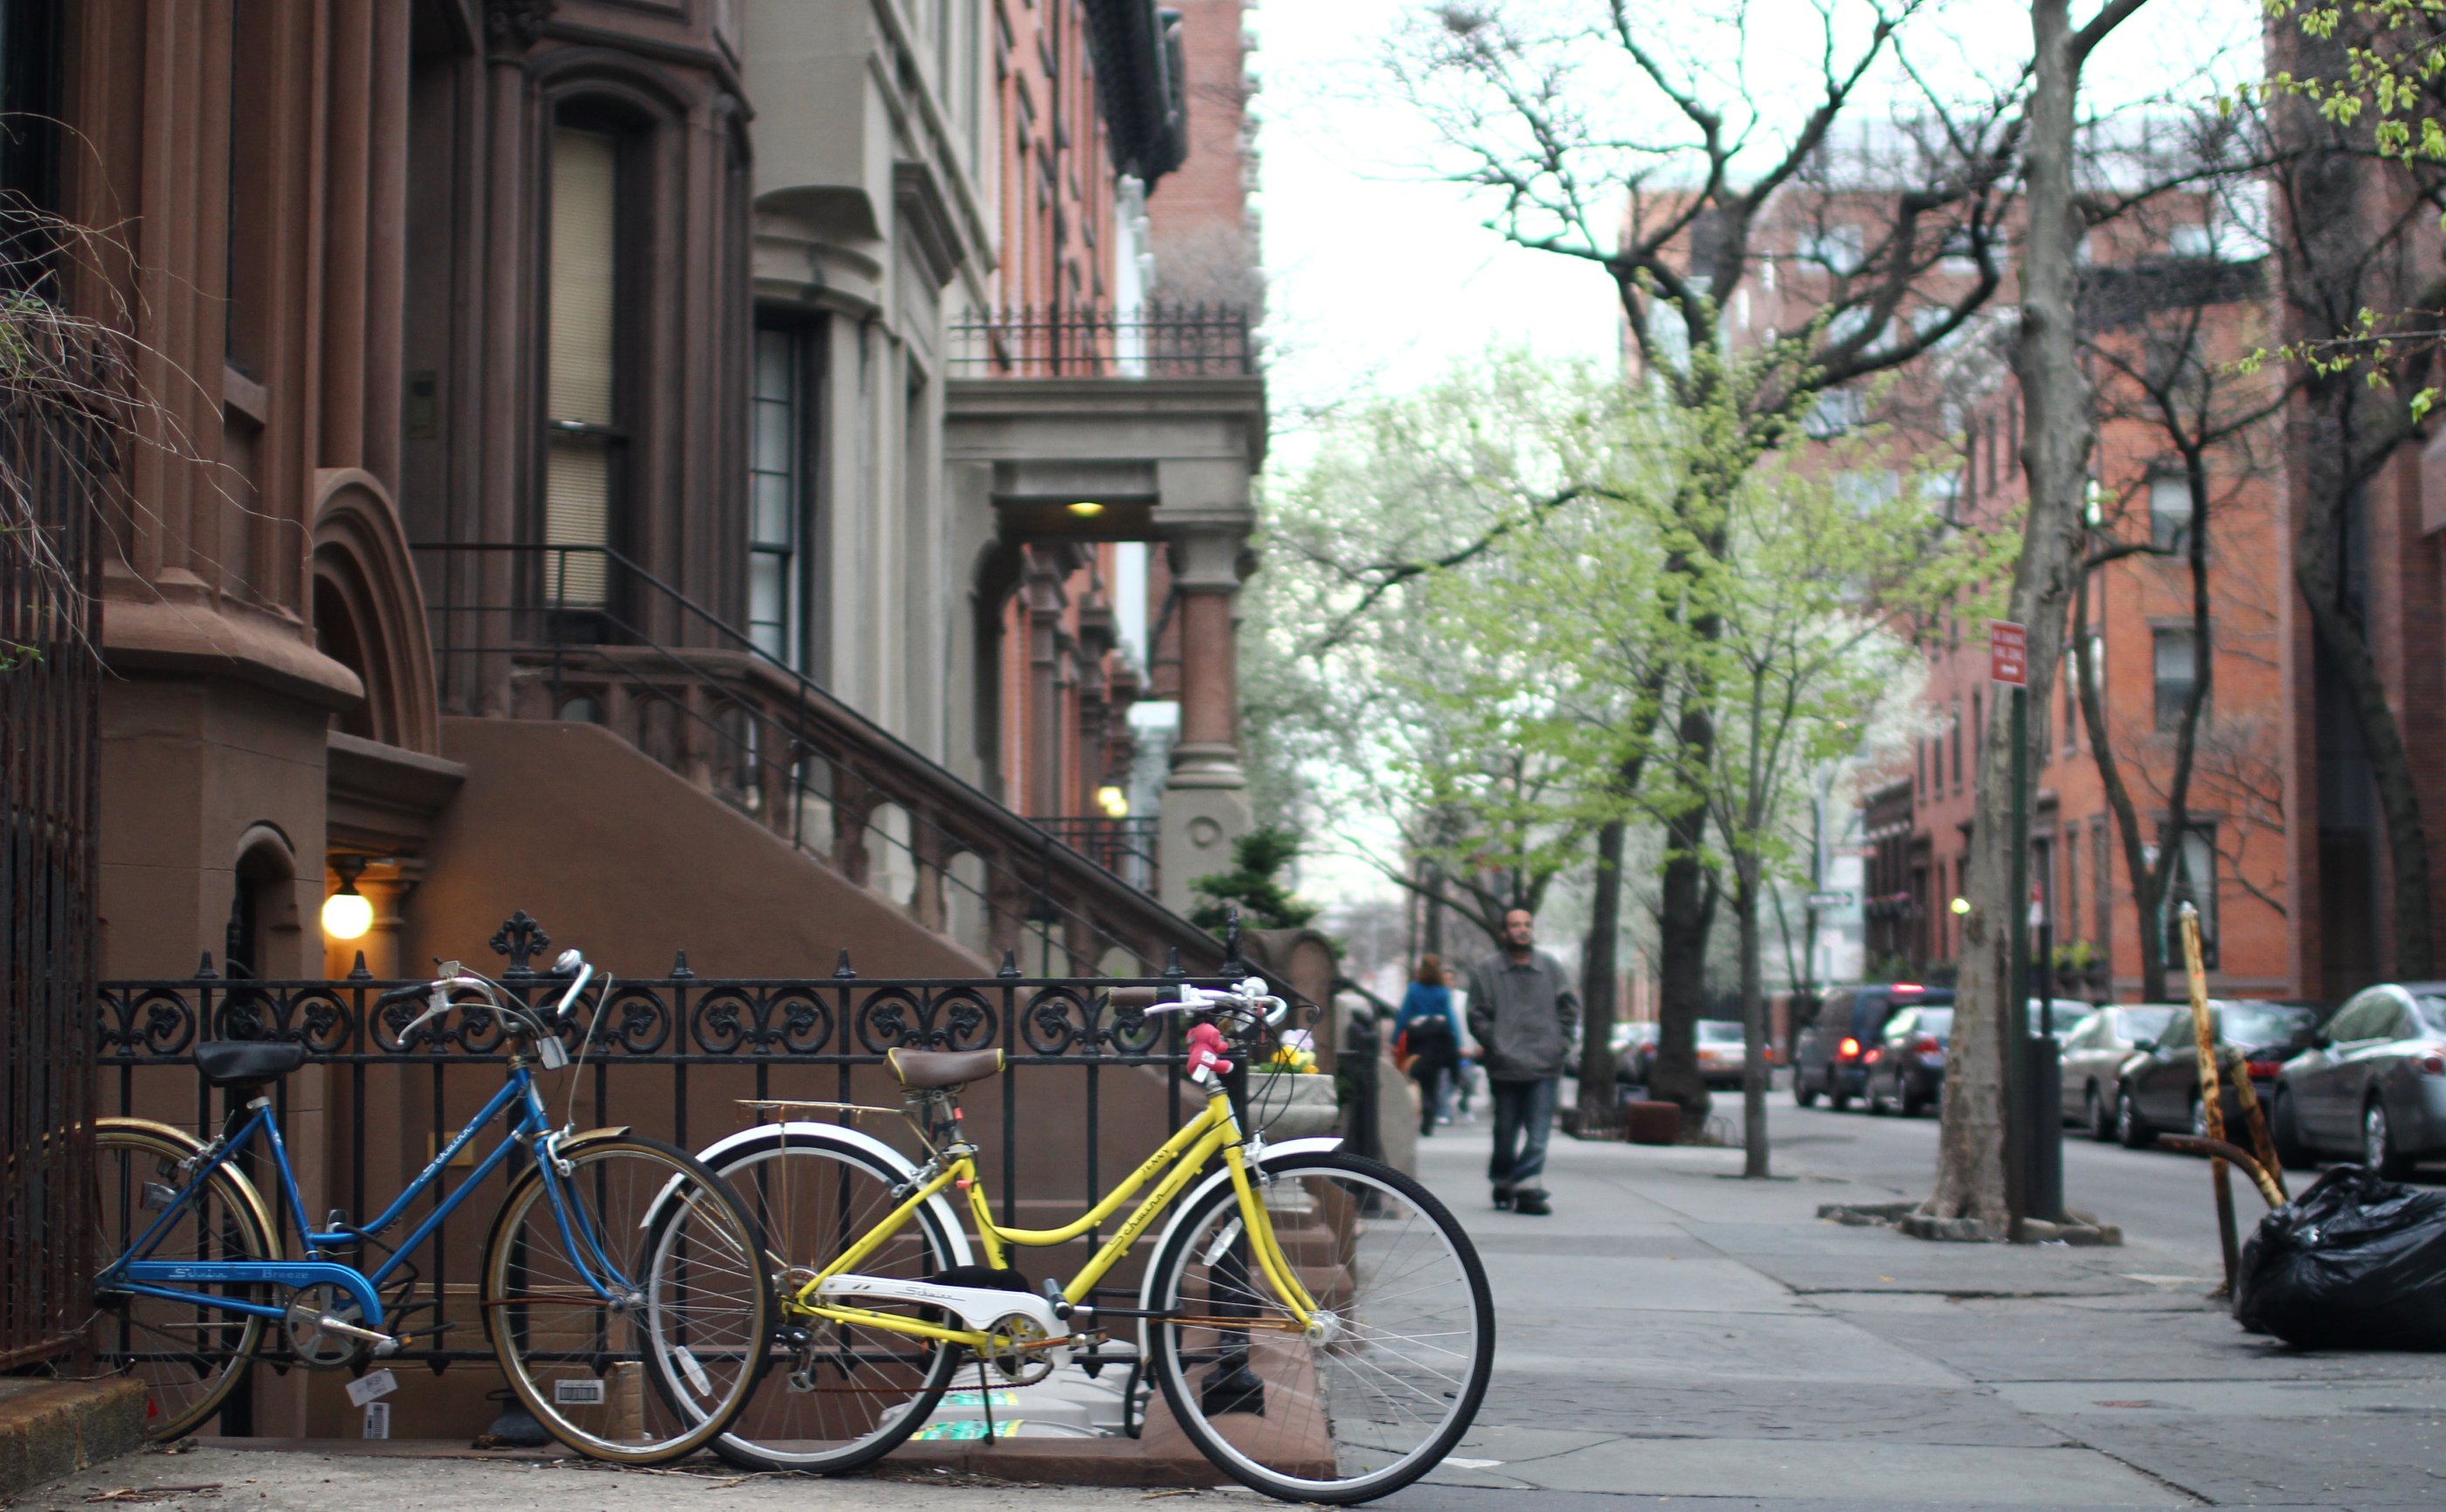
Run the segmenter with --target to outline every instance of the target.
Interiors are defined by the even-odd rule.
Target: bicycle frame
[[[169,1282],[257,1283],[294,1288],[329,1284],[345,1291],[357,1307],[362,1327],[378,1329],[385,1316],[378,1291],[407,1259],[519,1145],[534,1143],[548,1156],[555,1136],[531,1072],[521,1059],[514,1060],[505,1085],[439,1152],[380,1216],[359,1227],[319,1232],[307,1226],[302,1198],[270,1099],[260,1095],[248,1104],[248,1117],[235,1132],[219,1139],[148,1228],[99,1275],[97,1287],[281,1321],[288,1316],[288,1307],[175,1287]],[[179,1212],[203,1189],[210,1177],[260,1134],[268,1140],[289,1208],[295,1213],[305,1258],[294,1260],[164,1260],[146,1258]],[[351,1246],[394,1225],[480,1131],[506,1113],[512,1120],[510,1131],[371,1274],[323,1257],[329,1249]],[[635,1287],[622,1277],[581,1209],[567,1201],[552,1159],[537,1162],[557,1223],[572,1254],[585,1256],[584,1278],[603,1301]]]
[[[1077,1240],[1109,1218],[1169,1165],[1172,1168],[1123,1220],[1119,1229],[1063,1288],[1063,1300],[1072,1305],[1083,1302],[1147,1228],[1220,1152],[1229,1171],[1251,1248],[1268,1280],[1302,1328],[1308,1326],[1319,1306],[1300,1285],[1275,1237],[1269,1212],[1251,1182],[1238,1126],[1227,1094],[1219,1089],[1211,1092],[1206,1108],[1078,1219],[1060,1229],[1032,1230],[1005,1227],[996,1222],[975,1168],[973,1146],[954,1146],[940,1169],[824,1269],[784,1298],[784,1307],[810,1316],[982,1349],[992,1343],[985,1333],[932,1324],[821,1299],[817,1295],[826,1282],[850,1274],[930,1202],[954,1186],[965,1193],[989,1266],[1005,1270],[1007,1246],[1046,1247]]]

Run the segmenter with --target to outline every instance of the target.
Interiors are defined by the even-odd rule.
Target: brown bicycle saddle
[[[895,1049],[887,1052],[887,1062],[903,1087],[917,1090],[938,1090],[961,1086],[973,1080],[997,1074],[1005,1068],[1004,1052],[998,1048],[967,1052],[936,1052]]]

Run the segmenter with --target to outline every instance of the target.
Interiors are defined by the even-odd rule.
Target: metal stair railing
[[[417,546],[444,712],[598,722],[800,849],[822,859],[988,959],[1009,949],[1041,975],[1140,974],[1164,969],[1176,951],[1197,970],[1223,959],[1221,943],[1095,859],[1012,811],[848,706],[682,591],[612,549],[596,546],[433,542]]]

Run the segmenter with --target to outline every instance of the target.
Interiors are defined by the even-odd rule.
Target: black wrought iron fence
[[[78,1196],[86,1161],[92,1042],[85,1021],[94,973],[100,530],[97,496],[114,468],[112,428],[95,408],[106,382],[101,359],[64,351],[51,334],[9,321],[7,380],[0,383],[0,1369],[46,1358],[75,1347],[90,1291]]]
[[[445,709],[601,723],[801,849],[820,856],[987,957],[1010,948],[1044,975],[1157,970],[1174,949],[1199,967],[1220,959],[1215,942],[1153,899],[1151,880],[1122,879],[1118,855],[1090,857],[954,775],[847,707],[807,677],[651,572],[605,546],[439,543],[416,547]]]
[[[692,1148],[762,1117],[741,1100],[808,1099],[894,1108],[900,1097],[883,1063],[891,1049],[1005,1050],[1008,1069],[966,1093],[967,1126],[986,1149],[998,1210],[1062,1209],[1074,1216],[1188,1115],[1177,1020],[1111,1007],[1114,986],[1228,980],[1175,972],[1133,980],[1024,977],[1013,960],[990,979],[861,979],[845,953],[828,979],[724,979],[695,975],[683,955],[664,978],[612,980],[589,990],[567,1035],[570,1067],[539,1074],[553,1107],[582,1128],[618,1123]],[[341,980],[249,980],[216,976],[208,956],[195,977],[99,984],[100,1113],[153,1117],[210,1137],[226,1111],[192,1071],[198,1044],[220,1039],[302,1042],[310,1060],[273,1094],[310,1203],[361,1220],[380,1211],[499,1086],[508,1041],[489,1014],[474,1011],[407,1031],[422,1005],[374,1006],[390,983],[360,972]],[[481,1194],[406,1267],[389,1322],[411,1340],[396,1358],[431,1365],[491,1360],[472,1297],[482,1231],[493,1209]],[[491,944],[508,961],[497,980],[521,1002],[555,997],[563,984],[532,969],[554,943],[523,912],[504,924]],[[277,1182],[258,1183],[293,1238],[294,1215]],[[867,1120],[866,1130],[893,1139],[895,1119]],[[455,1183],[446,1171],[430,1195],[436,1207]],[[505,1188],[515,1169],[487,1178]]]
[[[1110,378],[1160,379],[1253,376],[1259,367],[1250,314],[1245,308],[1224,304],[1157,302],[1129,309],[1096,307],[1023,307],[986,313],[952,326],[950,368],[954,376],[979,378]]]

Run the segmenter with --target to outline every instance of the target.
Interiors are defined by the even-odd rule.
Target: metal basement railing
[[[1102,1145],[1117,1076],[1134,1077],[1138,1121],[1161,1114],[1170,1129],[1188,1116],[1178,1020],[1111,1009],[1106,994],[1129,980],[1022,977],[1013,961],[988,979],[881,980],[856,977],[845,953],[832,977],[801,980],[705,978],[688,970],[684,953],[666,978],[614,980],[580,1003],[589,1052],[568,1071],[539,1073],[555,1117],[566,1104],[579,1128],[619,1123],[693,1149],[751,1120],[734,1100],[785,1096],[897,1106],[883,1057],[893,1048],[1006,1051],[1008,1069],[968,1093],[973,1130],[999,1128],[998,1207],[1032,1199],[1082,1205],[1153,1148],[1142,1128],[1117,1129],[1111,1163]],[[311,1201],[317,1167],[324,1200],[360,1220],[380,1210],[499,1083],[504,1037],[483,1013],[456,1016],[402,1037],[421,1003],[376,1010],[375,998],[398,984],[359,972],[340,980],[247,980],[216,976],[208,955],[195,977],[99,983],[97,1113],[154,1117],[211,1137],[228,1110],[192,1071],[199,1041],[271,1040],[305,1043],[309,1066],[278,1084],[273,1095]],[[472,1301],[477,1255],[494,1208],[480,1197],[407,1269],[405,1329],[414,1339],[391,1359],[430,1365],[493,1360]],[[532,969],[553,942],[523,911],[502,924],[491,946],[509,961],[498,980],[519,1001],[554,997],[560,984]],[[297,1223],[278,1182],[251,1171],[292,1245]],[[1157,986],[1194,980],[1176,971],[1137,980]],[[270,1336],[262,1356],[279,1367],[290,1358]],[[1077,1151],[1078,1164],[1042,1158],[1047,1148]],[[452,1183],[446,1171],[431,1196],[436,1207]],[[422,1215],[410,1213],[394,1232],[406,1234]],[[506,1185],[516,1168],[487,1179]]]
[[[836,700],[826,690],[651,572],[606,547],[462,543],[417,546],[444,711],[598,722],[801,849],[905,906],[920,922],[989,958],[1014,948],[1043,976],[1153,972],[1177,949],[1195,966],[1221,960],[1221,946],[1101,857],[1091,859]]]

